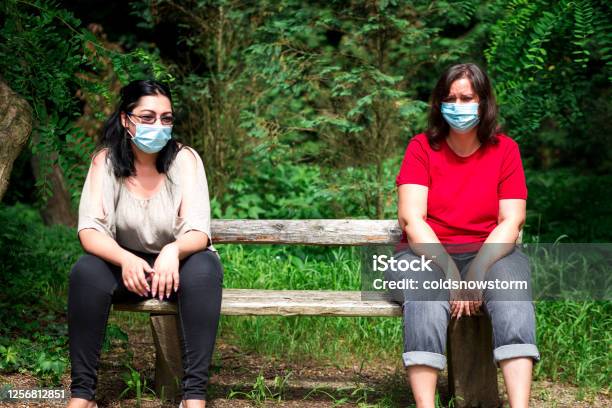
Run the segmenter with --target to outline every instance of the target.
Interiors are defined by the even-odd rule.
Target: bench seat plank
[[[368,316],[401,316],[401,306],[385,299],[383,294],[374,292],[367,300],[362,300],[360,291],[267,290],[241,289],[224,289],[221,311],[223,315],[276,315],[285,316],[300,315],[341,316],[349,317]],[[128,311],[147,312],[158,314],[173,314],[178,313],[176,303],[154,299],[149,299],[138,303],[123,303],[114,305],[114,310]]]

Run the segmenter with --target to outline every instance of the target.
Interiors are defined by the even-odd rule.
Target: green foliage
[[[81,114],[78,93],[87,92],[103,95],[110,102],[113,98],[110,89],[113,84],[98,77],[103,61],[110,60],[114,73],[123,85],[132,79],[146,77],[171,80],[156,54],[140,48],[126,54],[104,48],[92,33],[81,26],[81,22],[55,1],[35,0],[30,1],[7,0],[0,7],[0,74],[12,89],[26,99],[33,108],[34,120],[33,133],[29,144],[32,154],[36,155],[39,161],[36,186],[40,194],[40,204],[44,204],[52,194],[49,177],[55,165],[59,165],[64,175],[68,189],[74,199],[72,203],[76,207],[95,142],[85,135],[85,131],[74,124]]]
[[[7,249],[0,254],[0,284],[3,288],[0,296],[0,372],[24,371],[35,374],[43,384],[56,384],[67,367],[67,333],[64,319],[68,271],[81,253],[73,228],[44,227],[36,211],[22,205],[12,207],[0,206],[0,223],[4,226],[0,238],[0,246]],[[367,364],[378,358],[394,361],[401,352],[402,338],[401,320],[394,318],[281,317],[224,316],[221,321],[220,337],[244,350],[298,362],[304,359],[353,364],[357,355]],[[610,373],[608,365],[611,324],[610,302],[538,302],[536,309],[538,332],[538,347],[544,359],[536,366],[536,377],[557,379],[589,387],[607,387]],[[235,288],[318,290],[360,290],[360,250],[356,248],[323,248],[276,246],[248,246],[232,245],[219,247],[224,266],[229,272],[225,277],[225,286]],[[126,392],[142,398],[151,393],[143,375],[129,368],[124,378]],[[126,335],[118,325],[110,324],[107,328],[104,350],[108,351],[113,341],[126,342]],[[253,398],[282,394],[282,382],[266,394],[261,382],[253,391]],[[143,318],[141,324],[148,325],[148,321]]]
[[[392,318],[286,317],[225,316],[221,321],[221,336],[244,350],[299,362],[312,359],[339,364],[346,362],[355,363],[355,355],[369,364],[376,359],[392,360],[401,354],[402,338],[401,320]],[[542,359],[535,367],[537,378],[551,378],[586,387],[607,389],[610,368],[604,362],[610,359],[610,337],[612,321],[610,310],[612,303],[592,301],[541,301],[536,304],[537,342]],[[235,288],[317,290],[360,290],[359,248],[332,248],[319,254],[297,247],[278,246],[272,247],[232,246],[220,248],[222,259],[227,270],[225,286]]]
[[[186,142],[203,153],[210,178],[211,193],[221,203],[230,192],[229,185],[237,178],[251,178],[251,171],[245,164],[263,158],[277,162],[320,166],[328,184],[335,183],[334,173],[345,168],[367,169],[367,180],[384,186],[368,191],[367,206],[361,215],[381,218],[387,213],[388,196],[385,161],[401,153],[409,137],[424,129],[426,102],[437,73],[450,62],[479,58],[478,45],[484,43],[490,22],[500,8],[493,2],[462,1],[442,2],[433,6],[427,1],[389,1],[369,4],[334,1],[326,3],[307,3],[291,0],[258,2],[256,7],[249,3],[229,0],[200,1],[187,8],[181,2],[169,0],[144,0],[133,5],[142,19],[142,27],[152,29],[161,23],[176,25],[185,55],[180,54],[173,66],[184,117],[175,128]],[[358,182],[347,188],[358,190],[363,186]],[[457,37],[448,37],[447,30]]]
[[[564,242],[610,242],[612,227],[612,210],[608,204],[609,200],[609,192],[612,188],[612,177],[608,175],[590,175],[580,174],[576,169],[559,169],[557,170],[540,171],[526,170],[526,176],[529,191],[527,220],[525,228],[527,234],[525,242],[536,239],[540,242],[554,242],[561,234],[566,235]]]
[[[259,81],[261,90],[257,102],[249,108],[252,116],[258,116],[275,132],[275,136],[288,153],[296,156],[296,149],[289,150],[289,146],[307,144],[309,148],[302,150],[303,159],[333,166],[375,166],[373,174],[379,184],[385,183],[381,169],[384,159],[400,150],[406,135],[412,135],[422,128],[426,104],[415,98],[413,76],[401,70],[406,66],[418,66],[438,51],[433,44],[438,29],[427,25],[438,15],[435,11],[430,13],[425,2],[385,2],[368,5],[359,3],[329,2],[324,6],[306,6],[300,1],[286,1],[272,9],[274,17],[266,19],[256,30],[253,44],[246,49],[248,73]],[[380,218],[384,212],[384,197],[381,190],[376,189],[376,198],[372,203],[375,217]]]
[[[145,376],[128,364],[126,367],[129,371],[122,373],[122,379],[125,385],[124,390],[120,394],[118,398],[122,399],[126,394],[131,393],[136,397],[136,403],[137,407],[140,407],[145,393],[155,394],[154,390],[147,385],[147,381]]]
[[[490,46],[485,52],[489,66],[489,73],[493,77],[503,116],[511,134],[520,141],[523,152],[534,159],[535,168],[556,166],[569,163],[601,172],[609,172],[612,155],[609,127],[610,83],[612,76],[612,32],[610,3],[598,0],[558,1],[539,0],[535,1],[515,0],[507,3],[505,17],[499,20],[493,28]]]
[[[231,390],[228,396],[228,399],[232,399],[238,397],[244,398],[252,402],[256,406],[264,406],[268,401],[282,402],[283,395],[289,378],[292,374],[290,372],[283,377],[275,376],[272,386],[268,386],[265,382],[265,379],[262,372],[260,372],[255,381],[252,388],[249,392],[243,392]]]
[[[535,377],[549,377],[555,380],[560,380],[593,387],[601,387],[603,393],[609,392],[610,386],[609,379],[612,374],[609,362],[612,357],[610,346],[612,342],[612,302],[576,302],[566,301],[564,302],[541,302],[537,304],[536,313],[537,323],[538,345],[544,357],[535,367]]]
[[[61,226],[45,228],[38,212],[31,208],[21,205],[10,207],[0,205],[0,223],[4,226],[0,236],[0,284],[3,289],[0,296],[0,371],[28,371],[36,375],[43,385],[57,385],[67,366],[67,331],[65,321],[65,291],[69,269],[76,260],[81,251],[73,229]]]

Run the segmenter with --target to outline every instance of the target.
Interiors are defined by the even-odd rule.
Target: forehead
[[[150,95],[142,96],[138,101],[134,111],[142,112],[146,110],[155,112],[159,113],[170,112],[172,111],[170,100],[165,96],[157,94],[158,95]]]
[[[449,91],[449,95],[466,94],[473,94],[474,92],[471,82],[468,78],[461,78],[454,81],[451,85]]]

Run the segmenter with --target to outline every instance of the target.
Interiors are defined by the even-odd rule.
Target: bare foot
[[[91,401],[81,398],[71,398],[67,406],[67,408],[96,408],[97,406],[96,402],[95,401]]]

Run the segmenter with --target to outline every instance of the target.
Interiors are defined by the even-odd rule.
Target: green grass
[[[221,335],[247,350],[278,357],[286,356],[297,362],[301,359],[338,362],[359,359],[370,361],[374,356],[398,359],[401,354],[402,335],[401,320],[397,318],[293,317],[223,316],[221,324]],[[255,247],[225,246],[219,248],[225,268],[224,287],[229,288],[285,289],[306,290],[360,290],[360,280],[358,250],[351,248],[340,248],[328,249],[323,252],[317,249],[295,248],[296,256],[289,247]]]
[[[22,370],[30,372],[49,383],[56,381],[68,358],[65,317],[67,278],[71,267],[81,253],[74,229],[61,227],[45,228],[35,212],[23,206],[0,207],[0,223],[4,226],[0,236],[0,281],[3,289],[0,293],[0,371],[8,372]],[[311,360],[342,365],[349,363],[353,365],[378,359],[395,364],[400,360],[402,344],[402,324],[399,318],[272,317],[242,317],[222,316],[219,336],[224,341],[236,345],[244,351],[278,357],[288,362]],[[612,302],[547,301],[538,303],[536,307],[538,342],[542,360],[536,367],[536,378],[550,378],[609,393],[612,321]],[[224,287],[232,288],[360,290],[359,250],[352,248],[333,248],[231,245],[219,247],[225,270]],[[138,325],[149,324],[144,314],[121,313],[121,318]]]
[[[374,358],[389,361],[400,358],[402,347],[402,326],[400,318],[275,317],[243,317],[223,316],[221,326],[222,336],[245,350],[296,361],[303,359],[339,362],[370,361]],[[609,390],[612,322],[612,303],[589,301],[541,301],[536,306],[538,345],[542,358],[535,371],[536,378],[549,378],[588,387]],[[309,248],[296,248],[297,256],[288,247],[253,247],[227,246],[220,250],[225,269],[225,288],[359,290],[359,250],[354,248],[333,248],[322,252],[314,250],[309,254]]]

